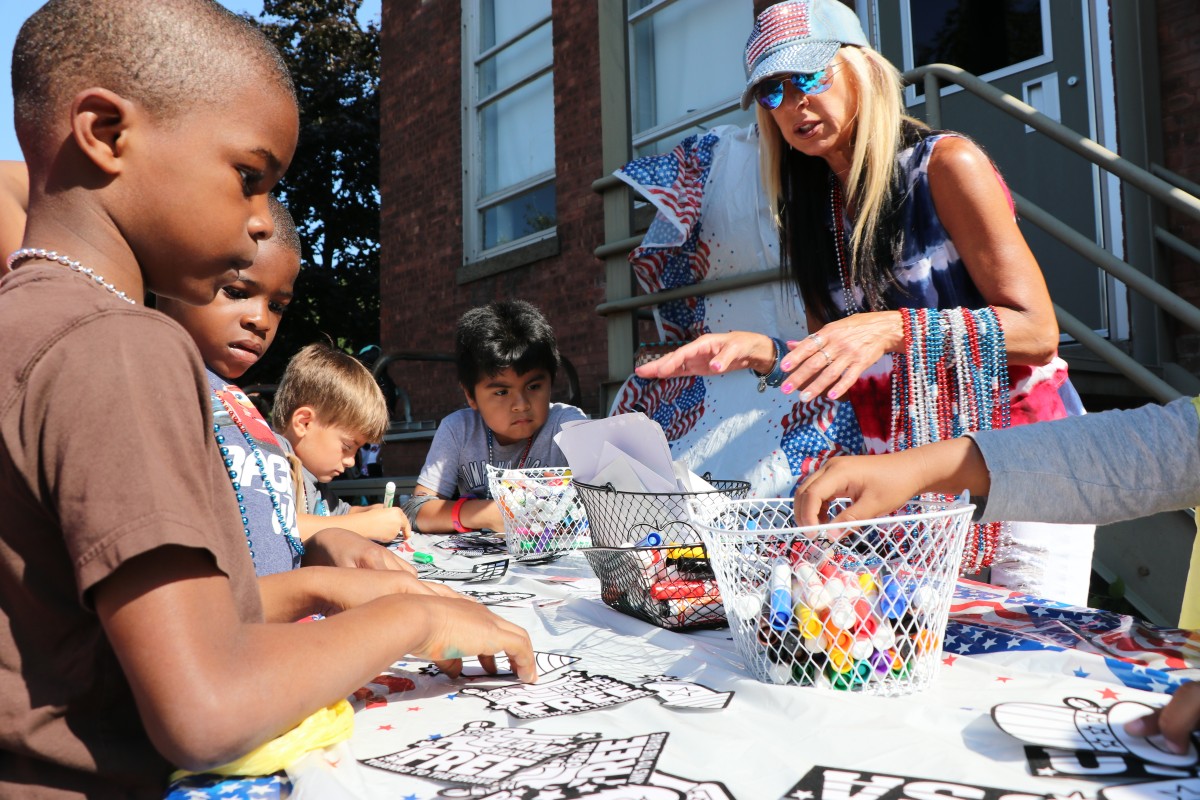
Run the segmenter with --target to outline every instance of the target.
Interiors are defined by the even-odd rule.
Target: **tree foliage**
[[[379,341],[379,118],[380,32],[377,22],[360,23],[357,16],[362,0],[264,0],[263,17],[257,22],[280,49],[292,73],[300,101],[300,139],[290,170],[275,190],[296,221],[304,249],[304,263],[292,302],[274,345],[244,383],[276,382],[291,355],[308,343],[328,338],[336,346],[352,352]]]

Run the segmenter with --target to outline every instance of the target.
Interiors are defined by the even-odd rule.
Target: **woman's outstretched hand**
[[[706,334],[660,358],[636,368],[634,373],[642,378],[668,378],[684,376],[702,376],[722,374],[739,369],[749,368],[765,375],[774,368],[775,360],[774,346],[770,338],[762,334],[738,331],[728,333]]]
[[[866,369],[888,352],[897,352],[903,349],[904,341],[902,320],[899,311],[862,312],[830,323],[799,342],[788,342],[790,349],[781,366],[787,377],[781,389],[785,394],[800,390],[800,400],[805,402],[824,393],[831,399],[838,399],[850,388]]]
[[[903,348],[903,329],[900,313],[895,311],[861,313],[829,323],[803,340],[787,343],[789,350],[783,356],[781,367],[786,376],[780,391],[787,394],[799,391],[801,401],[805,402],[821,394],[827,394],[832,400],[841,397],[867,368],[888,352],[896,352]],[[748,368],[765,375],[774,369],[777,356],[772,340],[766,335],[742,331],[728,333],[706,334],[660,358],[636,368],[635,375],[647,379],[717,375]]]

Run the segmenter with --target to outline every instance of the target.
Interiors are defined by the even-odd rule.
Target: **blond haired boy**
[[[272,424],[298,462],[306,513],[299,516],[301,538],[329,525],[328,516],[339,516],[338,526],[376,541],[387,542],[411,532],[409,520],[400,508],[383,506],[355,507],[337,498],[328,483],[354,464],[356,452],[365,444],[381,442],[389,420],[387,405],[381,390],[366,367],[350,355],[323,344],[311,344],[302,349],[290,360],[275,396],[272,413]]]

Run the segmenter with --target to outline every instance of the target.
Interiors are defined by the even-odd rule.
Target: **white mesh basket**
[[[589,526],[586,514],[573,487],[570,468],[503,469],[487,465],[489,491],[499,506],[504,522],[508,552],[516,558],[532,560],[590,545]]]
[[[791,498],[730,501],[721,507],[693,505],[692,515],[708,550],[738,651],[751,671],[762,682],[824,687],[883,695],[907,694],[926,687],[941,665],[941,647],[973,505],[915,500],[892,516],[845,525],[797,528]]]

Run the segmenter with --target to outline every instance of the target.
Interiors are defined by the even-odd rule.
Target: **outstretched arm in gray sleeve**
[[[1108,411],[1071,418],[971,434],[986,462],[992,481],[982,519],[1102,524],[1200,504],[1200,419],[1190,397],[1163,406],[1149,405],[1133,410]]]

